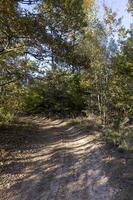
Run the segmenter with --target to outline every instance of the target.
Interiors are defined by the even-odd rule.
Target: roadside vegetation
[[[48,117],[56,116],[62,118],[75,118],[79,116],[87,118],[90,114],[100,118],[102,129],[102,137],[109,143],[111,143],[120,148],[133,151],[133,136],[132,132],[133,116],[133,71],[133,26],[128,30],[125,29],[121,21],[113,11],[104,4],[104,17],[103,21],[98,20],[97,12],[97,6],[95,0],[51,1],[53,0],[39,1],[1,0],[0,5],[0,118],[1,124],[9,124],[19,117],[25,115],[42,114]],[[127,9],[132,18],[132,1],[130,1]]]

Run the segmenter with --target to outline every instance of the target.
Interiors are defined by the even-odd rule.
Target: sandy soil
[[[108,176],[104,168],[105,151],[102,143],[101,143],[96,140],[96,130],[92,127],[86,131],[81,128],[77,128],[72,124],[59,120],[54,120],[42,119],[38,120],[35,118],[32,125],[32,131],[25,127],[23,127],[23,131],[16,129],[15,136],[17,132],[19,137],[14,139],[12,132],[10,134],[12,141],[3,151],[8,154],[4,162],[0,164],[4,166],[1,171],[0,186],[0,200],[110,200],[114,199],[115,195],[118,191],[115,185],[110,184]],[[9,137],[9,132],[7,135],[7,140]]]

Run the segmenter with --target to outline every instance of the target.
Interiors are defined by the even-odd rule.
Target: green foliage
[[[132,0],[128,0],[129,2],[129,6],[128,4],[129,8],[128,6],[129,13],[130,11],[133,16],[133,1]]]
[[[104,6],[105,13],[103,22],[100,22],[97,17],[97,8],[94,0],[66,0],[62,1],[58,0],[34,1],[7,0],[7,1],[2,0],[0,3],[0,92],[0,121],[11,121],[16,114],[24,112],[29,113],[42,112],[46,114],[51,114],[64,116],[77,115],[88,113],[99,115],[102,121],[105,126],[112,124],[118,131],[106,134],[114,143],[120,146],[128,143],[127,139],[132,140],[128,134],[123,133],[120,129],[120,125],[126,118],[131,119],[133,113],[132,100],[132,96],[133,75],[132,71],[133,65],[133,32],[132,27],[128,32],[121,24],[121,19],[117,19],[117,14],[105,5]],[[23,9],[23,4],[29,5],[34,3],[35,11],[27,11]],[[43,60],[43,66],[50,68],[47,72],[40,74],[41,65]],[[117,32],[119,38],[118,42],[115,42],[114,34]],[[132,15],[132,1],[129,1],[129,8]],[[39,63],[39,67],[36,66]]]
[[[43,97],[39,94],[41,89],[41,88],[33,86],[31,86],[27,88],[22,100],[23,102],[23,112],[26,113],[32,113],[41,112],[41,110],[39,110],[39,107],[43,100]]]
[[[24,59],[19,57],[19,58],[14,56],[10,57],[6,55],[4,59],[0,62],[1,71],[0,78],[0,117],[0,121],[10,121],[22,110],[23,100],[23,95],[25,94],[27,85],[33,80],[34,73],[37,72],[36,66],[35,63],[32,62],[28,60],[24,60]]]
[[[121,149],[125,150],[129,150],[133,151],[133,129],[130,127],[122,127],[118,130],[114,130],[110,128],[106,128],[103,132],[102,136],[104,140],[111,144],[114,144],[112,145],[116,146]]]
[[[133,108],[132,103],[133,100],[132,95],[133,76],[132,69],[133,67],[132,50],[133,41],[132,34],[123,44],[121,52],[119,53],[113,58],[112,63],[112,75],[110,79],[108,95],[109,95],[109,103],[112,110],[116,110],[117,114],[123,118],[125,117],[124,114],[129,117],[132,116],[133,112]]]
[[[9,85],[6,85],[3,89],[3,87],[1,88],[0,103],[0,121],[5,122],[11,122],[21,109],[22,107],[22,96],[24,92],[24,90],[20,87],[19,83],[15,84],[13,83]]]
[[[57,70],[52,70],[47,72],[47,73],[41,81],[40,84],[37,81],[36,84],[38,86],[33,86],[28,90],[25,101],[26,105],[25,110],[39,112],[43,112],[46,114],[50,114],[50,113],[64,116],[67,115],[74,115],[81,114],[81,112],[85,109],[87,100],[84,96],[83,91],[83,89],[81,85],[81,79],[80,75],[71,73],[56,69]]]

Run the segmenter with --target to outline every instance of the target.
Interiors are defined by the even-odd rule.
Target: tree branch
[[[17,79],[15,80],[10,81],[0,84],[0,87],[2,87],[9,84],[17,81]]]

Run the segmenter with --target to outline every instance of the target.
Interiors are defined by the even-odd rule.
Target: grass
[[[102,133],[101,136],[102,139],[108,143],[113,145],[117,147],[122,150],[122,149],[128,151],[133,151],[133,128],[131,127],[125,127],[121,128],[117,129],[119,130],[115,130],[111,128],[105,128]]]

